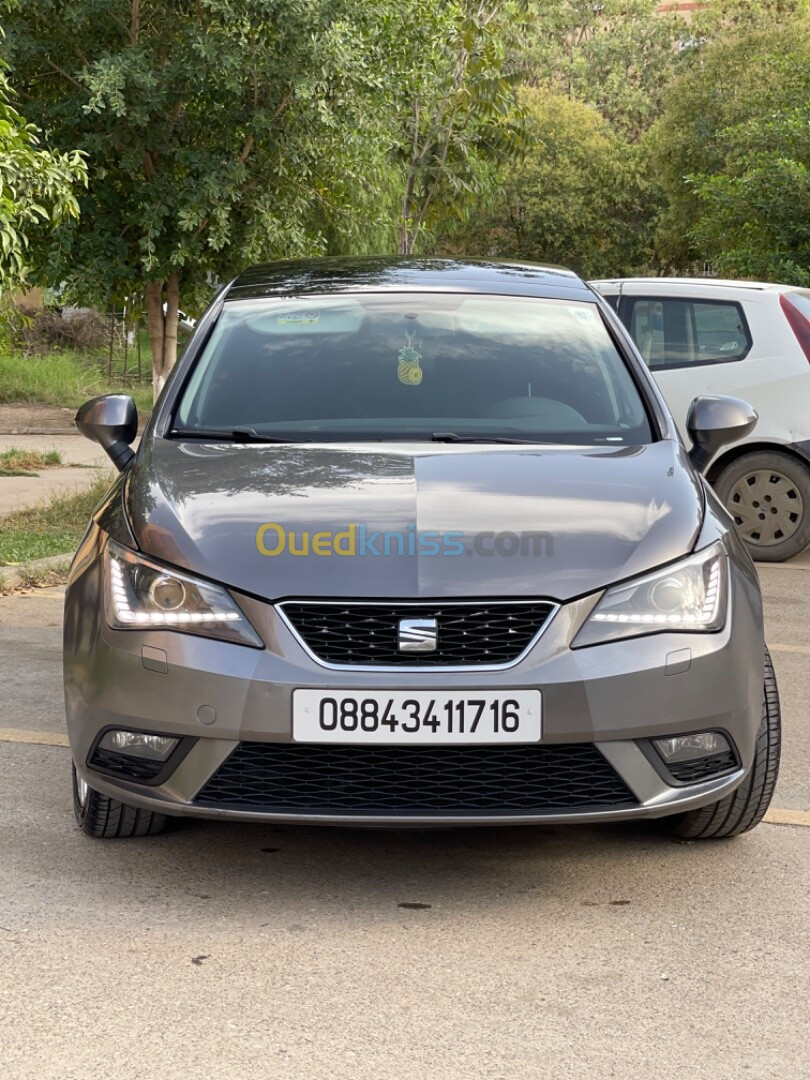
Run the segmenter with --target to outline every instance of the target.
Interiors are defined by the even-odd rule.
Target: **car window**
[[[697,300],[677,298],[625,298],[622,316],[645,361],[651,369],[677,368],[698,364],[725,362],[744,359],[751,347],[750,332],[741,305],[731,301]]]
[[[364,439],[429,438],[440,432],[471,438],[507,438],[592,445],[646,443],[652,436],[643,400],[594,303],[462,294],[370,293],[271,300],[228,302],[184,390],[175,414],[175,429],[250,427],[260,434],[297,439]]]

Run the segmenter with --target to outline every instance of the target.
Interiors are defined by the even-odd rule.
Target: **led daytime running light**
[[[703,606],[698,616],[688,616],[676,614],[656,614],[647,612],[642,614],[596,612],[591,617],[593,622],[616,623],[628,623],[638,625],[672,625],[697,627],[712,623],[716,617],[720,591],[720,561],[716,560],[710,570]]]
[[[135,625],[166,625],[211,624],[239,621],[241,617],[238,612],[153,612],[135,611],[131,608],[123,571],[117,559],[113,556],[110,560],[111,582],[111,592],[117,618],[120,622]]]

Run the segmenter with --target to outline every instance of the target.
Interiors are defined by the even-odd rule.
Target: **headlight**
[[[109,540],[105,552],[105,571],[107,595],[107,621],[111,627],[121,630],[170,629],[260,648],[264,645],[243,613],[225,589],[160,566]]]
[[[639,579],[607,590],[586,621],[573,642],[573,648],[619,639],[663,632],[712,632],[722,629],[726,616],[728,585],[728,567],[726,554],[721,544],[717,543],[678,563]]]

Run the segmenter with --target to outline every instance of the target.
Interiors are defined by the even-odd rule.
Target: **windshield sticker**
[[[569,307],[567,309],[574,318],[581,322],[590,324],[594,322],[594,317],[593,313],[589,308],[581,307]]]
[[[312,312],[306,313],[286,313],[278,316],[276,320],[278,325],[292,325],[296,326],[313,325],[319,323],[320,315]]]

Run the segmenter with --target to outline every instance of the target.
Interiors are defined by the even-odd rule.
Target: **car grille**
[[[234,751],[195,798],[197,804],[244,810],[255,809],[279,813],[407,815],[497,815],[586,811],[638,805],[631,792],[593,744],[462,747],[388,747],[332,746],[243,742]]]
[[[152,780],[166,767],[166,763],[162,761],[153,761],[103,749],[97,747],[93,752],[88,763],[90,767],[118,776],[137,781],[147,781]]]
[[[545,601],[492,603],[488,602],[398,604],[342,603],[308,603],[287,601],[279,607],[310,650],[322,661],[341,666],[396,666],[400,667],[487,666],[512,663],[523,653],[555,610],[555,604]],[[407,653],[398,651],[398,626],[401,619],[436,619],[438,631],[436,651]]]
[[[676,763],[668,763],[667,767],[673,778],[680,783],[697,783],[703,780],[712,778],[720,774],[732,771],[737,768],[736,757],[732,751],[728,751],[694,760]]]

